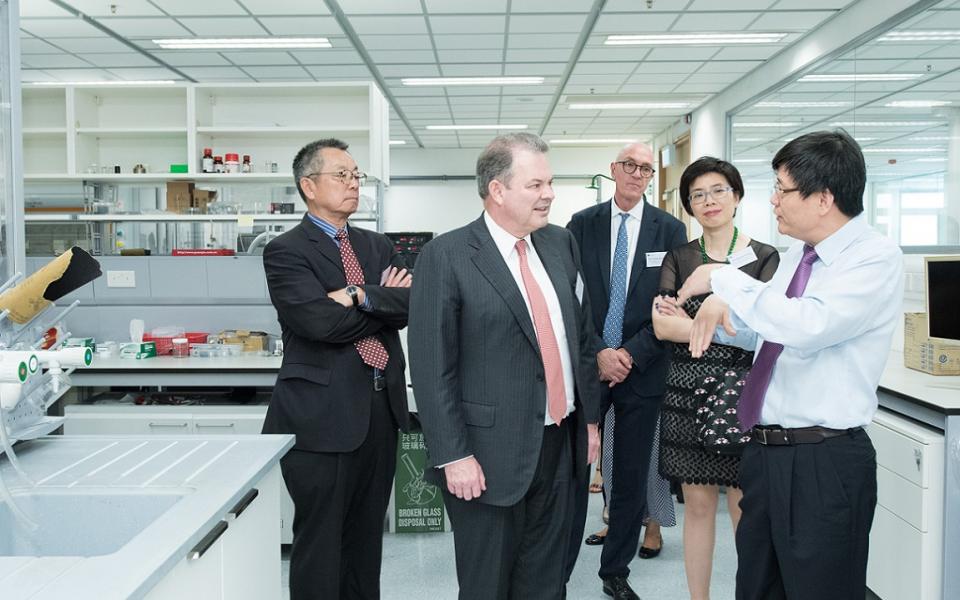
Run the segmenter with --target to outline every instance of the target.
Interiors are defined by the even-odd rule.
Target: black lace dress
[[[754,353],[735,347],[713,343],[700,359],[692,358],[687,343],[674,343],[660,418],[661,440],[659,470],[663,477],[686,484],[707,484],[738,487],[740,457],[714,454],[704,451],[698,439],[693,394],[696,384],[708,375],[731,368],[750,368]],[[662,265],[660,288],[675,292],[693,271],[703,263],[698,239],[667,253]],[[779,255],[774,247],[752,240],[749,243],[758,259],[740,269],[760,281],[768,281],[773,275],[779,263]],[[692,319],[708,295],[690,298],[684,305],[684,309]]]

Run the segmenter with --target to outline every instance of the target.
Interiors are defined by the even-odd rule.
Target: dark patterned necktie
[[[737,410],[742,430],[747,431],[759,422],[765,395],[771,381],[774,367],[777,360],[784,348],[782,344],[764,341],[748,376],[738,406]],[[811,273],[813,264],[818,258],[815,249],[811,246],[805,244],[802,258],[786,291],[786,297],[791,298],[799,297],[803,294]]]
[[[361,285],[365,283],[362,269],[352,247],[345,228],[337,231],[336,238],[339,243],[339,249],[348,285]],[[370,366],[381,370],[385,369],[388,361],[389,355],[383,343],[377,338],[372,335],[353,342],[364,363]]]

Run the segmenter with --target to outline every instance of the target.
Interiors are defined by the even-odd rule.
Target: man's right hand
[[[480,496],[482,492],[486,490],[485,479],[481,466],[473,456],[444,466],[444,470],[448,491],[460,499],[469,501]]]
[[[607,381],[611,387],[624,381],[629,374],[632,367],[631,361],[626,358],[623,354],[612,348],[608,348],[600,351],[597,355],[598,368],[601,381]]]

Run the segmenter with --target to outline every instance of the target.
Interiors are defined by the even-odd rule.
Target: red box
[[[172,256],[234,256],[237,252],[233,249],[173,249],[171,253]]]
[[[172,340],[176,337],[183,337],[187,339],[188,345],[206,343],[208,338],[208,334],[201,332],[188,332],[181,336],[161,337],[156,337],[146,333],[143,336],[143,342],[155,342],[157,355],[166,355],[171,354],[173,349]]]

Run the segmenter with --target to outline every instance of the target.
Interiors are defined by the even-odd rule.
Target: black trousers
[[[599,576],[603,579],[628,576],[630,571],[628,565],[637,554],[646,506],[646,486],[650,462],[650,457],[662,396],[617,398],[615,394],[613,401],[615,424],[613,459],[613,479],[615,484],[608,499],[609,519],[609,529],[602,549]]]
[[[866,570],[870,532],[877,498],[876,455],[870,439],[863,430],[828,439],[818,444],[802,444],[790,446],[766,446],[753,442],[745,449],[741,463],[740,482],[743,495],[740,505],[743,513],[736,534],[738,565],[736,584],[736,600],[862,600],[866,593]]]
[[[292,450],[281,461],[282,476],[295,505],[293,528],[294,538],[290,555],[290,600],[375,600],[380,598],[380,579],[383,527],[396,465],[397,427],[391,415],[386,391],[374,392],[370,427],[365,440],[357,450],[347,453],[320,453]]]
[[[571,489],[573,482],[572,424],[564,420],[559,427],[553,426],[545,427],[538,465],[530,487],[525,496],[515,505],[503,507],[484,504],[476,500],[464,501],[444,490],[444,501],[453,529],[460,600],[557,600],[561,597],[565,576],[566,549],[570,538]]]

